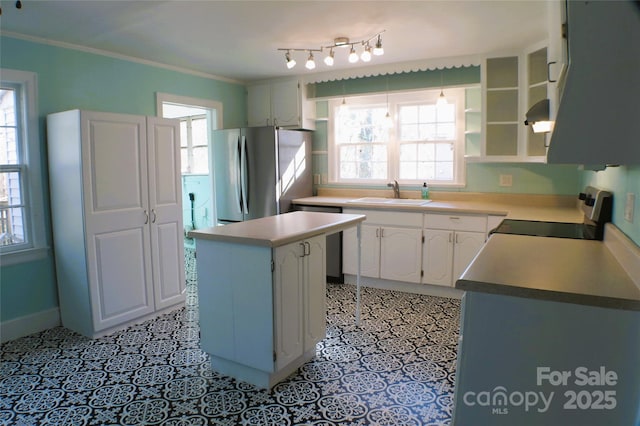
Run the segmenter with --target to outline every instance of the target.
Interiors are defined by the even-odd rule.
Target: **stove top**
[[[581,223],[548,222],[510,219],[506,219],[491,233],[510,234],[549,237],[579,239],[588,239],[590,240],[599,239],[596,230],[596,226]]]
[[[611,192],[601,190],[587,185],[584,191],[579,194],[580,208],[584,214],[584,223],[549,222],[526,220],[506,219],[495,229],[491,233],[509,234],[564,238],[598,240],[602,240],[604,233],[604,224],[611,221],[612,211],[612,196]]]

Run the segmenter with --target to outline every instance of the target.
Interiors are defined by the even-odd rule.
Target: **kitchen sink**
[[[397,205],[417,205],[415,206],[425,205],[433,200],[413,199],[406,199],[374,197],[365,197],[357,199],[349,200],[349,202],[354,203],[378,204]]]

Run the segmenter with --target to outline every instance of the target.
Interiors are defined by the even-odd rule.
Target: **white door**
[[[380,247],[379,235],[380,231],[379,227],[375,225],[369,225],[363,224],[361,227],[361,276],[365,276],[379,278],[379,269]],[[347,274],[357,275],[358,248],[357,243],[357,233],[355,228],[351,228],[343,232],[343,272]]]
[[[422,251],[422,229],[408,228],[381,227],[380,251],[380,278],[410,282],[419,283],[421,279]]]
[[[306,241],[308,254],[304,259],[304,299],[305,321],[305,335],[304,348],[305,352],[315,347],[317,343],[326,337],[326,237],[323,235],[311,238]]]
[[[93,323],[95,331],[112,327],[154,311],[150,243],[147,167],[146,117],[115,114],[82,112],[82,156],[85,227]]]
[[[455,237],[455,243],[453,269],[453,285],[458,278],[459,278],[483,246],[485,241],[485,234],[478,232],[467,232],[457,231]]]
[[[303,320],[303,258],[305,251],[305,246],[303,242],[294,242],[274,249],[274,299],[276,370],[283,368],[303,354],[304,345]]]
[[[182,215],[182,199],[180,153],[180,136],[178,121],[148,116],[147,134],[148,138],[148,170],[151,241],[155,303],[156,309],[168,307],[184,301],[185,279]]]
[[[453,246],[453,240],[454,232],[446,230],[424,229],[425,240],[423,250],[423,265],[424,273],[423,282],[429,284],[451,286],[452,280]]]

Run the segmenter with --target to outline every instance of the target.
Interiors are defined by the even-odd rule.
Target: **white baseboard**
[[[39,312],[10,320],[6,321],[0,323],[0,342],[2,343],[42,331],[59,326],[61,323],[59,308],[54,308],[48,310]]]

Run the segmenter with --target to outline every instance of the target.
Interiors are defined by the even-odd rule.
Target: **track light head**
[[[316,66],[314,57],[312,52],[310,50],[309,52],[309,56],[305,64],[305,67],[310,70],[315,69]]]
[[[384,50],[382,46],[381,36],[379,33],[377,39],[376,44],[373,50],[373,54],[377,56],[380,56],[384,54]]]
[[[329,53],[324,59],[324,63],[328,66],[333,66],[334,62],[334,53],[333,48],[331,48]]]
[[[348,61],[351,63],[356,63],[359,59],[359,58],[352,44],[351,48],[350,53],[348,57]]]
[[[289,51],[287,51],[285,55],[286,63],[288,69],[292,69],[296,64],[296,62],[291,56]]]
[[[368,43],[365,46],[364,50],[361,55],[360,58],[363,62],[367,62],[371,61],[372,57],[371,52],[371,48]]]

